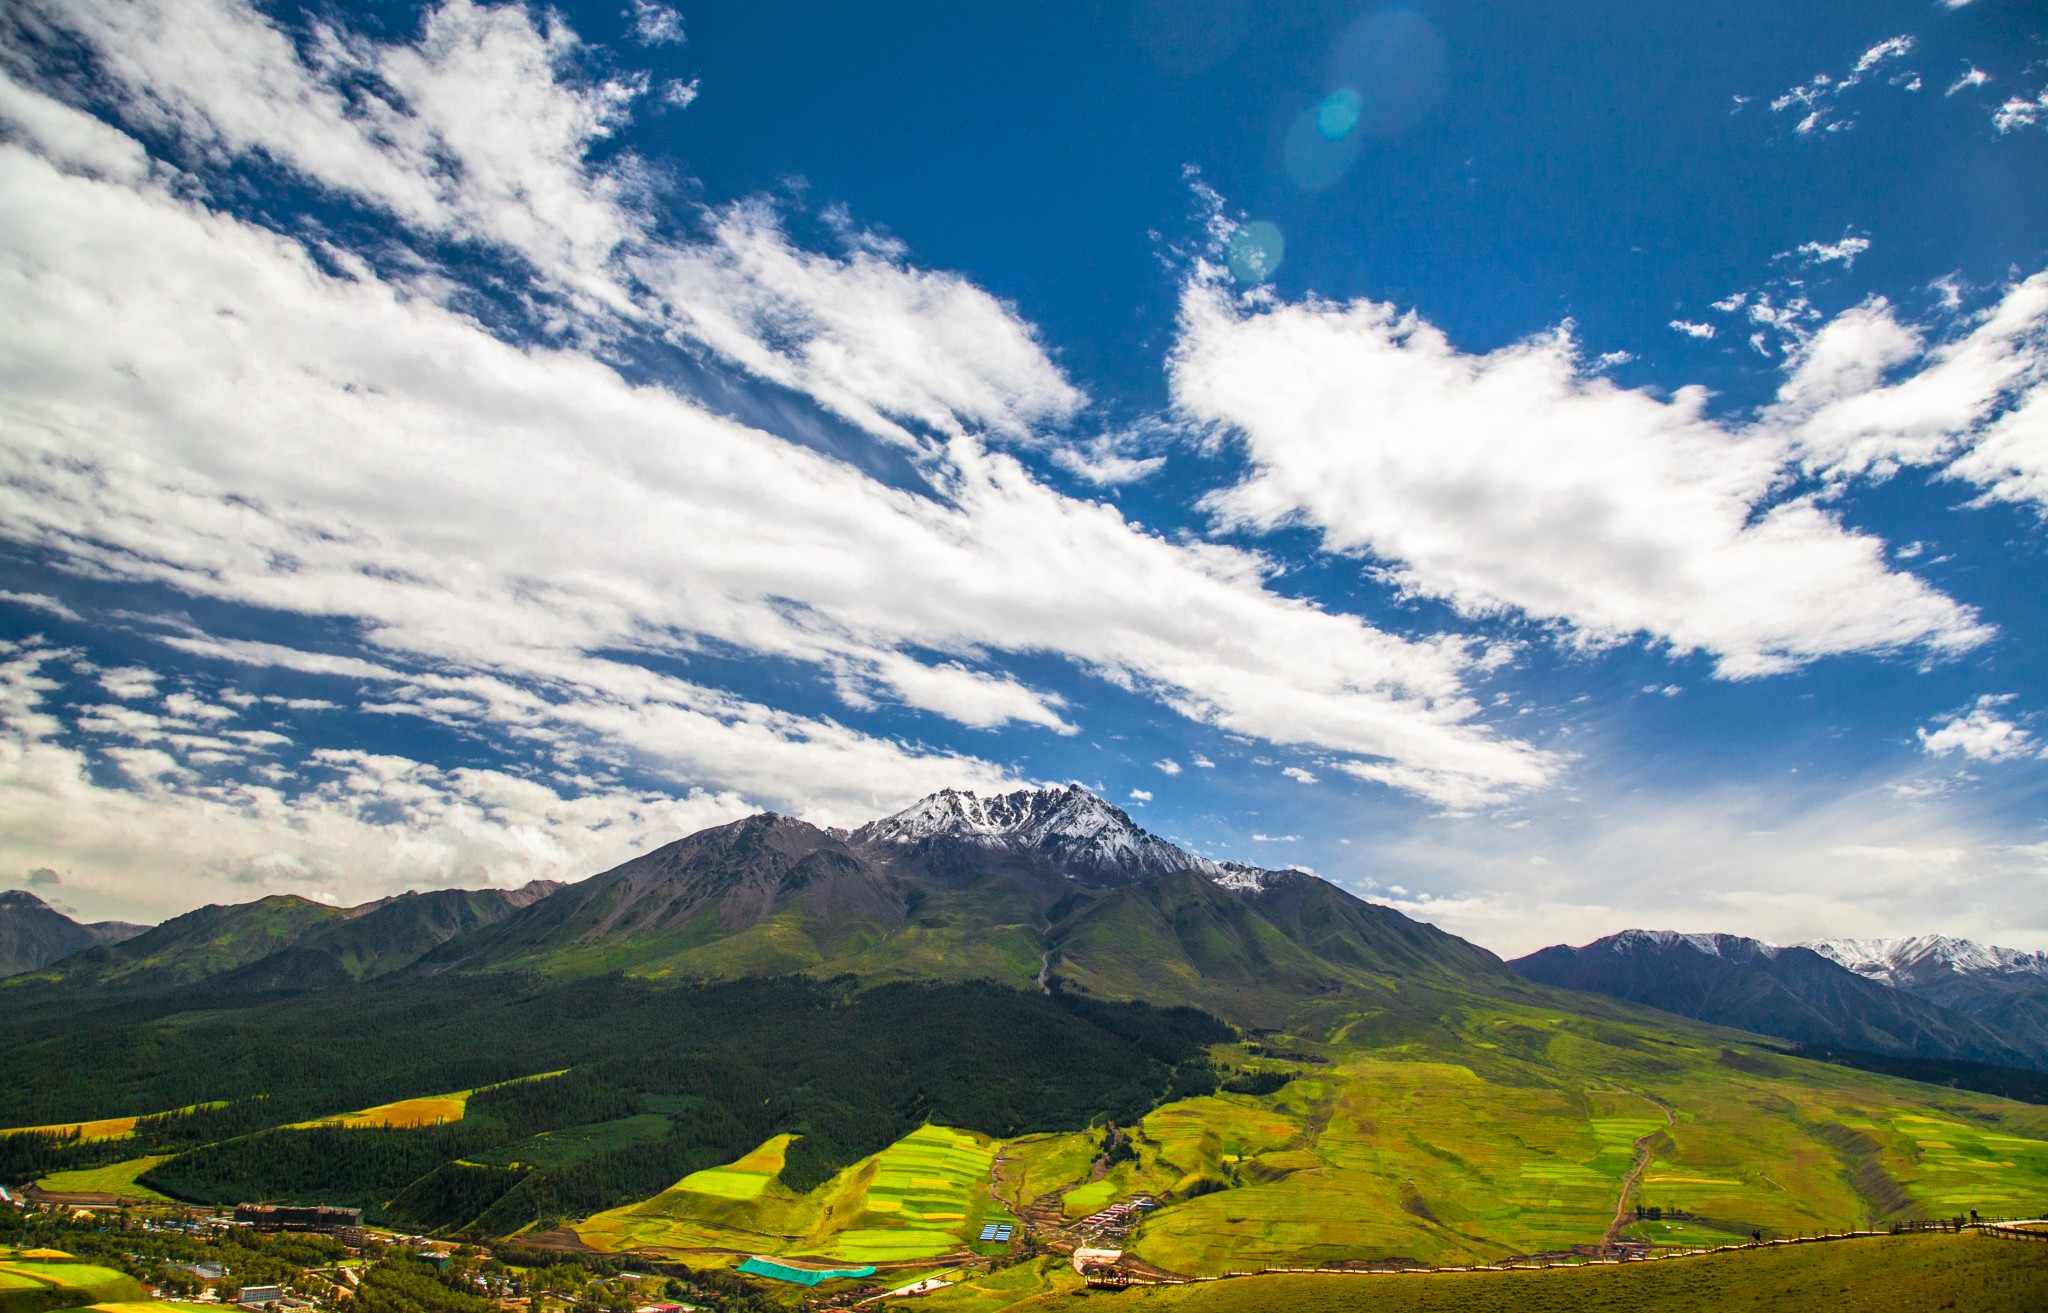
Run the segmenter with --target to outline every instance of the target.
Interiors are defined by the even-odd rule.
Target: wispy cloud
[[[78,622],[83,619],[74,609],[55,597],[40,593],[24,593],[0,589],[0,601],[42,612],[69,621]]]
[[[1916,46],[1916,37],[1902,34],[1877,43],[1865,50],[1846,75],[1821,73],[1779,95],[1770,102],[1772,112],[1800,111],[1794,130],[1801,135],[1840,133],[1854,127],[1855,118],[1842,112],[1838,103],[1842,94],[1884,73],[1886,66],[1906,57]],[[1888,78],[1892,85],[1914,92],[1922,87],[1920,76],[1908,70]]]

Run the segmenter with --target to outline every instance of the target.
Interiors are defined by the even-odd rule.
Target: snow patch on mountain
[[[1221,886],[1239,892],[1259,892],[1272,874],[1237,862],[1219,863],[1190,853],[1138,827],[1125,812],[1077,784],[1062,788],[1024,790],[986,797],[967,791],[945,788],[901,811],[857,829],[851,836],[853,842],[910,845],[940,837],[997,851],[1035,854],[1059,862],[1070,869],[1126,881],[1193,869]]]

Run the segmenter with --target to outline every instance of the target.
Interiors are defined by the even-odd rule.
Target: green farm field
[[[733,1163],[691,1174],[655,1198],[594,1216],[574,1229],[583,1243],[608,1252],[689,1252],[713,1250],[787,1257],[814,1257],[865,1263],[899,1263],[964,1251],[989,1209],[988,1186],[997,1142],[970,1132],[926,1124],[878,1153],[851,1165],[814,1190],[800,1196],[776,1180],[792,1135],[776,1136]]]

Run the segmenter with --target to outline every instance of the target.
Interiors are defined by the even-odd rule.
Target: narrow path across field
[[[1613,1251],[1618,1241],[1620,1232],[1627,1222],[1626,1212],[1630,1197],[1651,1161],[1650,1141],[1662,1131],[1654,1131],[1635,1139],[1635,1158],[1622,1184],[1613,1219],[1603,1236],[1601,1244],[1602,1251]],[[1659,1108],[1666,1120],[1666,1129],[1675,1126],[1675,1116],[1669,1106],[1652,1096],[1637,1095]]]

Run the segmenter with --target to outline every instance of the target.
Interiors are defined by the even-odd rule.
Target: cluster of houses
[[[1113,1204],[1074,1223],[1071,1229],[1077,1234],[1090,1239],[1127,1239],[1147,1212],[1160,1206],[1155,1199],[1147,1195],[1139,1195],[1128,1201]]]

